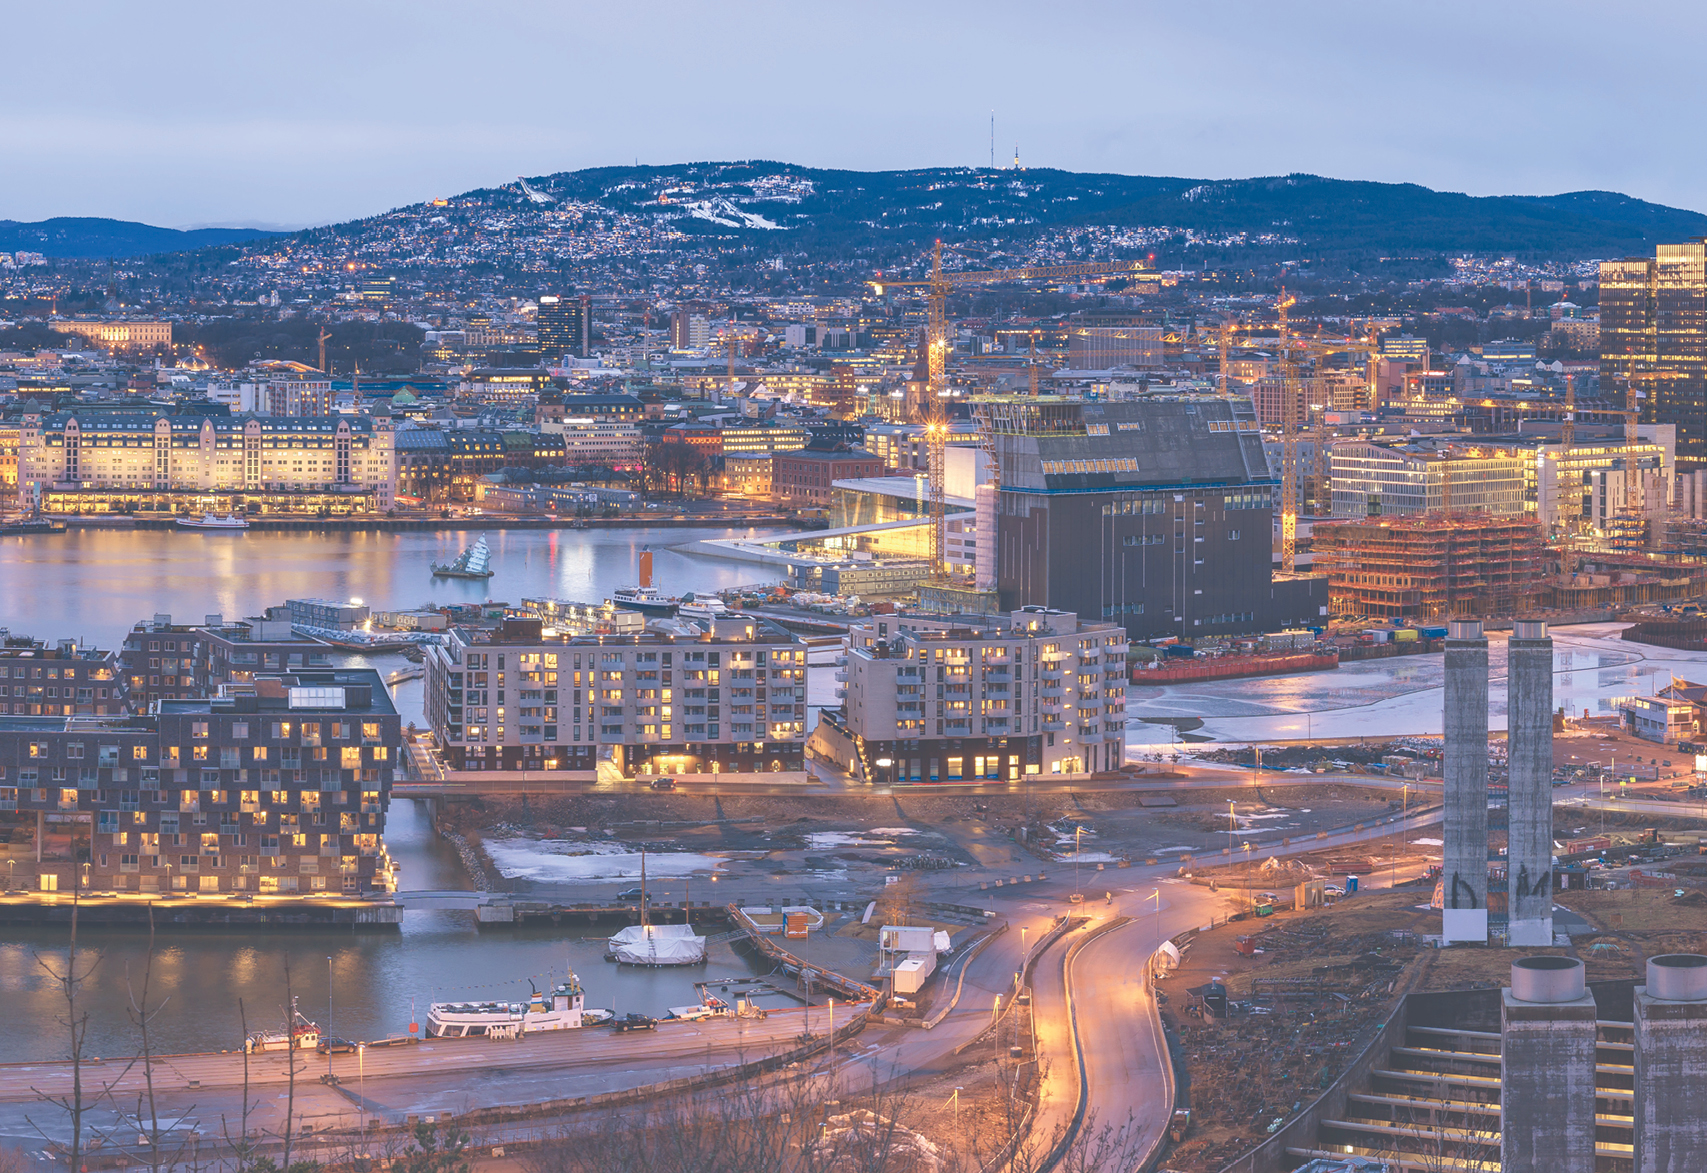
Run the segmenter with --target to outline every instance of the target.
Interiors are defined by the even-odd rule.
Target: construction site
[[[1432,619],[1466,615],[1507,614],[1541,607],[1553,561],[1539,524],[1519,516],[1477,513],[1376,519],[1318,524],[1314,531],[1315,565],[1329,577],[1331,608],[1338,615]]]

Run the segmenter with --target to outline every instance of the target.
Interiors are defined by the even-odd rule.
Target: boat
[[[589,1008],[583,1011],[582,1022],[583,1026],[605,1025],[609,1023],[615,1018],[614,1010],[603,1008]]]
[[[646,967],[682,966],[700,964],[706,960],[706,938],[697,934],[691,925],[662,925],[643,924],[626,927],[609,939],[607,956],[618,963]]]
[[[529,1033],[580,1028],[588,1023],[584,1007],[584,992],[577,976],[571,973],[568,980],[557,984],[548,994],[535,990],[526,1002],[452,1002],[431,1004],[425,1035],[429,1038],[485,1037],[499,1039],[516,1038]]]
[[[468,579],[488,579],[495,573],[490,567],[490,550],[482,537],[450,564],[432,564],[433,577]]]
[[[0,524],[0,536],[47,534],[57,534],[66,532],[67,527],[64,522],[42,517],[34,517]]]
[[[248,520],[233,513],[223,515],[207,513],[198,517],[182,518],[177,519],[176,525],[181,528],[205,530],[245,530],[251,527]]]
[[[690,593],[683,596],[677,609],[677,616],[684,619],[711,620],[727,616],[732,612],[717,596],[704,595],[698,596]]]
[[[677,612],[680,601],[666,595],[651,586],[635,586],[621,588],[613,592],[610,601],[618,607],[655,616],[674,616]]]
[[[244,1048],[248,1053],[275,1051],[306,1050],[317,1050],[321,1040],[321,1031],[317,1024],[306,1018],[297,1007],[297,1001],[293,997],[291,1008],[291,1025],[289,1031],[281,1030],[254,1032],[245,1039]]]
[[[620,588],[613,593],[611,600],[615,605],[647,615],[660,616],[675,616],[681,600],[663,594],[652,585],[653,553],[648,549],[640,552],[638,569],[639,585]]]

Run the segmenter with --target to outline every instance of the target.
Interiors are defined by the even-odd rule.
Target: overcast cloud
[[[1112,3],[752,2],[484,3],[366,1],[5,3],[0,100],[0,219],[105,216],[167,225],[324,223],[527,176],[600,165],[759,158],[858,170],[989,163],[989,111],[996,110],[998,163],[1018,152],[1027,166],[1213,178],[1305,172],[1488,194],[1604,189],[1707,211],[1699,122],[1707,80],[1697,61],[1707,28],[1707,8],[1697,4],[1472,2]]]

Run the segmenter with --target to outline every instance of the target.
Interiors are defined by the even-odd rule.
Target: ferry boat
[[[209,513],[196,517],[177,519],[176,525],[181,528],[205,530],[245,530],[251,527],[248,520],[233,513],[223,515]]]
[[[654,616],[674,616],[677,612],[680,600],[667,596],[651,586],[623,587],[613,592],[611,600],[616,606]]]
[[[429,1038],[483,1037],[505,1039],[542,1031],[581,1028],[585,1022],[584,992],[577,976],[571,974],[569,980],[558,984],[548,993],[534,992],[527,1002],[467,1002],[433,1003],[430,1007],[425,1035]]]
[[[298,1011],[296,999],[292,998],[290,1031],[279,1030],[255,1032],[246,1039],[244,1045],[246,1053],[260,1052],[317,1049],[321,1040],[321,1031],[317,1024],[308,1019]]]
[[[489,579],[496,573],[490,567],[490,550],[482,537],[450,564],[432,564],[432,573],[434,577],[469,579]]]

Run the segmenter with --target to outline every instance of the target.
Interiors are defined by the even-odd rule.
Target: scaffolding
[[[1329,578],[1330,608],[1334,615],[1426,619],[1518,613],[1536,608],[1546,595],[1550,556],[1539,523],[1496,513],[1460,513],[1317,524],[1314,530],[1314,569]]]

